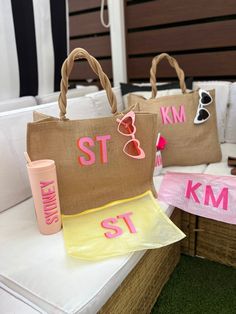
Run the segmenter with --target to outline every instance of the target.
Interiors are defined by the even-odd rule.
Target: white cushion
[[[205,169],[207,165],[205,164],[201,164],[203,165],[189,166],[174,166],[164,167],[161,172],[161,174],[164,174],[169,171],[175,172],[192,173],[202,173]]]
[[[205,174],[220,175],[220,176],[231,175],[230,171],[231,171],[232,168],[228,167],[227,162],[221,162],[219,163],[215,163],[208,165],[204,172]]]
[[[106,95],[106,94],[105,90],[93,93],[91,93],[87,96],[90,97],[94,100],[94,105],[96,109],[97,112],[102,116],[107,116],[111,115],[111,108]],[[117,99],[117,111],[119,112],[124,110],[124,107],[122,99],[121,91],[119,87],[115,87],[112,89]]]
[[[227,163],[228,156],[235,156],[236,158],[236,144],[225,143],[221,145],[222,155],[222,161],[218,163],[213,163],[208,165],[204,171],[204,173],[208,174],[219,175],[223,175],[221,176],[227,175],[231,175],[231,173],[232,167],[229,167]]]
[[[84,96],[90,93],[92,93],[98,91],[98,87],[94,85],[90,86],[84,86],[78,85],[77,87],[73,89],[69,89],[67,93],[67,98],[74,98]],[[53,102],[57,102],[60,92],[56,92],[52,93],[44,95],[39,95],[35,97],[36,100],[38,105],[43,104],[45,104]]]
[[[39,112],[54,116],[59,117],[59,111],[57,103],[48,104],[16,110],[0,113],[0,147],[4,148],[4,152],[0,156],[0,200],[0,212],[28,198],[31,194],[23,153],[26,149],[26,131],[27,123],[33,120],[33,111],[37,110]],[[71,119],[83,119],[94,118],[96,117],[110,115],[109,107],[106,95],[102,92],[99,92],[95,95],[68,99],[67,117]],[[119,109],[123,103],[119,102]]]
[[[126,109],[128,106],[128,98],[129,94],[133,94],[137,95],[142,96],[147,99],[151,99],[151,84],[149,83],[121,83],[121,89],[123,89],[123,100]],[[177,81],[173,82],[157,82],[156,85],[160,87],[161,85],[162,87],[160,90],[157,86],[157,98],[160,97],[178,94],[181,94],[182,92]],[[133,89],[132,86],[135,87],[135,86],[142,87],[150,87],[148,91],[130,91]],[[185,82],[186,82],[186,84],[187,88],[192,88],[192,78],[187,78]],[[187,92],[191,90],[187,89]]]
[[[36,222],[34,211],[33,201],[31,198],[0,214],[0,249],[1,253],[0,266],[0,282],[16,293],[34,304],[47,313],[96,313],[110,297],[144,254],[145,251],[138,252],[97,262],[86,262],[74,259],[66,255],[62,232],[48,236],[42,235],[38,232]]]
[[[214,170],[216,175],[217,174],[222,175],[230,174],[231,168],[227,166],[227,162],[228,156],[235,156],[236,158],[236,144],[227,143],[223,143],[222,145],[221,143],[222,158],[221,162],[207,165],[205,164],[193,166],[176,166],[166,167],[162,169],[161,174],[162,175],[169,171],[175,172],[186,173],[205,173],[214,174]]]
[[[229,100],[229,91],[231,83],[226,81],[197,81],[193,83],[193,89],[196,90],[197,88],[201,88],[207,90],[215,89],[216,105],[217,120],[218,132],[220,142],[224,142],[225,140],[226,115],[228,102]]]
[[[39,310],[35,310],[30,304],[26,304],[28,303],[28,301],[24,302],[26,300],[20,300],[21,296],[20,296],[10,289],[9,289],[4,285],[0,283],[0,299],[1,313],[9,314],[12,313],[21,314],[19,313],[26,314],[39,314]]]
[[[161,90],[157,92],[157,94],[156,98],[162,97],[164,96],[177,95],[182,94],[182,90],[180,89],[167,89],[165,90]],[[136,91],[131,94],[133,94],[144,97],[146,99],[150,99],[151,97],[151,92],[145,91]],[[129,94],[127,94],[123,96],[123,101],[125,105],[126,109],[128,106],[128,98]],[[189,91],[191,90],[186,90]]]
[[[35,98],[31,96],[25,96],[27,97],[22,97],[11,99],[5,100],[0,102],[0,112],[8,111],[12,110],[19,109],[27,107],[36,106],[37,104]]]
[[[67,110],[66,117],[72,120],[79,119],[86,119],[95,118],[100,116],[100,112],[98,111],[92,98],[87,96],[83,96],[85,97],[80,97],[68,99],[67,102]],[[52,103],[37,106],[34,110],[35,111],[59,118],[60,111],[59,110],[58,102],[57,101]]]
[[[227,114],[226,130],[225,137],[225,141],[228,142],[232,143],[236,143],[236,82],[233,82],[230,87],[229,102],[229,106]]]
[[[30,196],[31,194],[27,176],[23,153],[26,149],[26,123],[32,119],[32,112],[35,108],[29,107],[28,111],[24,109],[16,111],[8,112],[0,114],[0,146],[4,149],[4,153],[0,153],[0,200],[1,198],[0,207],[0,212],[20,202]]]
[[[236,158],[236,144],[230,143],[223,143],[222,145],[221,143],[222,158],[221,162],[226,162],[229,156],[235,156]]]

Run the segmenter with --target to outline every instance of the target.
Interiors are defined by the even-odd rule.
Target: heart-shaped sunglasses
[[[194,119],[194,124],[199,124],[203,123],[209,119],[210,117],[210,112],[205,108],[203,107],[210,105],[212,102],[212,97],[209,92],[206,91],[202,89],[199,89],[199,102],[197,111],[196,115]]]
[[[135,122],[135,114],[132,110],[122,117],[122,119],[117,119],[115,120],[119,123],[117,129],[119,133],[125,136],[129,136],[132,138],[128,141],[127,141],[123,148],[123,152],[130,157],[137,159],[141,159],[145,158],[145,153],[141,147],[140,148],[140,143],[138,139],[135,136],[136,131]]]

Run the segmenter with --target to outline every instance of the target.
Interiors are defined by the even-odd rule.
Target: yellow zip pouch
[[[66,250],[69,255],[80,259],[89,260],[97,260],[109,257],[126,254],[130,252],[148,249],[159,248],[181,240],[185,237],[184,233],[164,214],[150,190],[145,193],[133,198],[113,202],[101,207],[93,209],[74,215],[62,215],[63,227]]]

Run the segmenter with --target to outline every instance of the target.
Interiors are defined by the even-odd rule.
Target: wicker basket
[[[196,238],[196,255],[204,257],[217,262],[223,263],[223,264],[236,267],[236,225],[229,224],[212,220],[207,218],[197,217],[197,230],[198,230]]]
[[[187,237],[182,242],[181,249],[182,253],[190,255],[195,255],[199,256],[227,265],[236,267],[236,225],[229,224],[201,217],[186,213],[182,211],[181,214],[181,228]]]
[[[183,211],[181,211],[181,230],[185,233],[186,237],[181,242],[181,252],[188,255],[194,256],[196,253],[196,234],[197,218],[195,215],[189,214]]]
[[[131,314],[135,313],[139,314],[150,313],[151,310],[164,285],[168,280],[175,267],[179,261],[180,255],[180,242],[160,249],[148,250],[133,270],[129,274],[116,291],[99,312],[101,314]],[[179,210],[175,210],[171,217],[172,221],[177,225],[180,226],[180,214]]]

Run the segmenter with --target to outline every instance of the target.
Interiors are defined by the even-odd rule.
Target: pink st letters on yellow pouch
[[[93,209],[74,215],[62,215],[64,236],[66,249],[69,255],[80,259],[89,260],[97,260],[113,256],[121,255],[140,250],[159,248],[178,241],[185,237],[184,233],[163,213],[157,201],[153,196],[150,190],[138,196],[113,202],[101,207]]]

